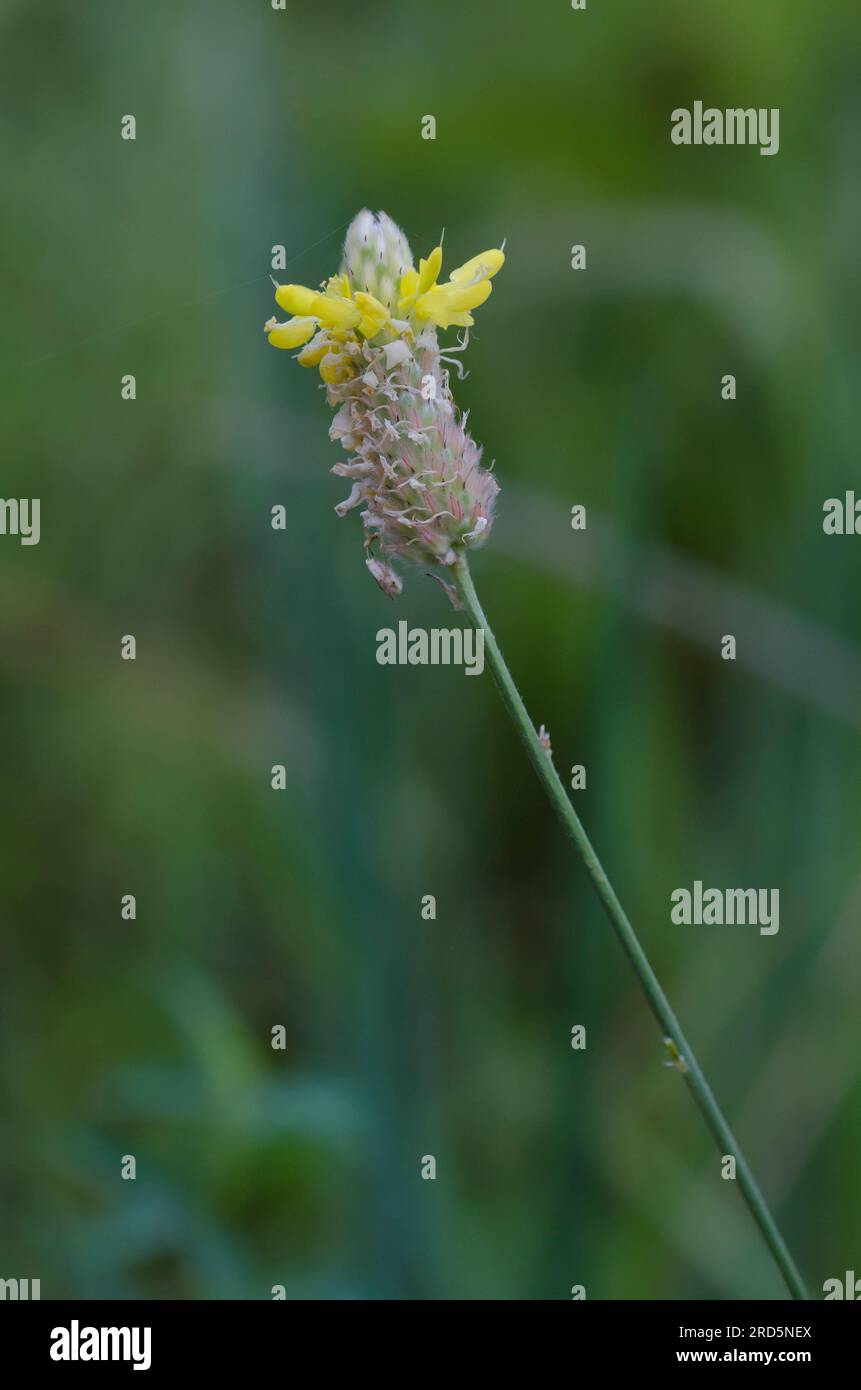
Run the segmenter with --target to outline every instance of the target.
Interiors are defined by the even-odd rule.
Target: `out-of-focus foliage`
[[[591,1297],[779,1297],[782,1287],[679,1079],[592,894],[545,802],[490,684],[449,669],[378,667],[375,632],[402,617],[431,627],[452,621],[441,589],[415,572],[395,607],[365,574],[356,518],[338,521],[327,413],[314,381],[265,344],[271,246],[286,245],[290,278],[314,284],[336,268],[343,227],[361,205],[389,210],[424,255],[444,228],[448,265],[506,237],[508,260],[477,326],[459,396],[502,484],[498,526],[473,571],[531,711],[550,728],[558,766],[587,765],[578,804],[814,1289],[859,1261],[859,617],[859,542],[822,536],[822,501],[857,485],[858,6],[851,0],[673,0],[592,5],[330,0],[273,11],[267,0],[5,1],[0,12],[3,175],[3,496],[41,497],[41,544],[0,537],[2,1028],[0,1277],[41,1278],[43,1296],[264,1297],[280,1282],[291,1297],[564,1298],[581,1282]],[[671,146],[669,111],[696,101],[781,108],[781,152]],[[669,892],[694,881],[781,889],[781,932],[670,926]],[[590,509],[586,536],[569,530],[575,501]],[[717,655],[725,631],[740,639],[735,665]],[[723,373],[738,375],[738,401],[720,401]],[[272,764],[287,765],[289,790],[269,789]],[[268,525],[274,503],[288,507],[286,535]],[[124,633],[137,635],[137,662],[119,660]],[[421,1155],[437,1156],[437,1182],[420,1180]],[[570,270],[573,244],[587,245],[588,270]],[[120,376],[136,374],[137,401],[121,400]],[[584,1054],[568,1046],[575,1022],[588,1028]],[[137,1156],[137,1181],[120,1180],[124,1154]],[[438,900],[436,923],[419,918],[425,893]],[[119,139],[125,113],[136,115],[137,141]],[[137,920],[119,918],[125,893],[137,895]],[[275,1024],[286,1026],[286,1051],[269,1047]]]

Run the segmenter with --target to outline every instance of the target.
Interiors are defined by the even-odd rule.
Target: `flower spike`
[[[352,222],[346,236],[340,272],[317,291],[293,284],[276,286],[275,299],[280,308],[292,316],[285,324],[271,318],[264,327],[270,343],[279,349],[301,348],[296,358],[302,366],[318,368],[335,416],[329,433],[351,456],[331,471],[352,481],[350,495],[335,508],[339,516],[362,507],[367,568],[385,594],[393,598],[401,592],[402,582],[388,561],[394,558],[447,567],[454,566],[468,548],[484,543],[492,524],[498,486],[491,473],[481,467],[481,450],[473,441],[451,395],[448,371],[437,338],[437,329],[473,326],[472,310],[484,303],[492,291],[491,280],[505,262],[503,250],[490,250],[466,262],[441,283],[442,245],[435,247],[416,269],[405,233],[385,214],[363,210]]]

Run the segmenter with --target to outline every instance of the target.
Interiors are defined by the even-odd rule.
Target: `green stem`
[[[483,611],[465,560],[455,571],[458,592],[464,608],[475,627],[484,629],[484,649],[503,699],[550,800],[577,849],[618,938],[635,971],[650,1006],[664,1034],[670,1057],[685,1079],[722,1155],[732,1155],[736,1162],[736,1178],[750,1210],[793,1297],[808,1299],[805,1285],[744,1156],[724,1116],[609,879],[564,788],[550,756],[538,736]]]

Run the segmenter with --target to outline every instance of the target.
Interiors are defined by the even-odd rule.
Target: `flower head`
[[[416,270],[405,234],[386,214],[361,211],[347,232],[340,271],[316,291],[294,284],[276,286],[276,304],[292,316],[284,324],[272,319],[264,326],[272,346],[301,349],[296,358],[302,366],[318,368],[336,413],[329,433],[351,456],[331,471],[352,481],[351,494],[335,509],[340,516],[362,505],[368,568],[382,590],[394,598],[402,582],[381,556],[452,566],[468,546],[484,542],[490,529],[498,487],[492,475],[480,466],[481,450],[472,440],[452,398],[446,361],[461,370],[458,360],[441,352],[436,329],[471,328],[472,312],[491,295],[491,279],[505,262],[502,250],[489,250],[454,270],[447,281],[439,283],[443,249],[438,245]],[[466,335],[449,353],[465,349]]]

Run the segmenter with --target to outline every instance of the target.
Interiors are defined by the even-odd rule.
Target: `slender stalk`
[[[685,1079],[722,1155],[733,1155],[736,1161],[736,1179],[746,1202],[794,1299],[808,1299],[807,1290],[764,1198],[624,910],[557,773],[549,753],[541,743],[480,604],[468,566],[464,560],[455,571],[458,592],[464,608],[474,625],[485,630],[485,651],[504,702],[550,800],[577,849],[618,938],[635,971],[650,1006],[664,1034],[664,1040],[673,1064]]]

